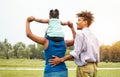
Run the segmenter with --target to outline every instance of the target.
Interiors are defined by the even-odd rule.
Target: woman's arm
[[[34,18],[34,21],[42,23],[49,23],[49,19],[42,19]]]
[[[30,28],[30,21],[31,23],[34,19],[34,17],[30,16],[32,17],[28,17],[26,21],[26,33],[27,37],[36,42],[43,45],[45,49],[46,47],[47,49],[48,42],[46,38],[37,36],[33,34]]]
[[[73,24],[74,23],[68,22],[68,26],[70,27],[72,33],[73,39],[69,40],[66,40],[66,45],[68,46],[72,46],[74,43],[75,36],[76,34],[75,30],[73,26]]]

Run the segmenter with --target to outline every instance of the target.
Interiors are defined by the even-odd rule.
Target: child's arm
[[[42,23],[49,23],[49,19],[42,19],[34,18],[34,21]]]
[[[66,26],[64,25],[68,25],[68,22],[62,22],[61,20],[61,25]]]

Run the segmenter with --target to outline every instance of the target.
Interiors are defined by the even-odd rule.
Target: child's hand
[[[36,18],[32,16],[28,17],[27,20],[29,22],[31,22]]]

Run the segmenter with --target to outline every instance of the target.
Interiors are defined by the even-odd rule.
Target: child
[[[34,18],[34,22],[35,21],[42,23],[48,23],[48,27],[45,37],[48,39],[58,42],[64,40],[64,34],[62,30],[62,25],[67,25],[71,22],[67,21],[69,22],[61,22],[59,19],[59,10],[58,9],[52,10],[54,9],[50,10],[49,14],[49,18],[51,19],[38,19]]]

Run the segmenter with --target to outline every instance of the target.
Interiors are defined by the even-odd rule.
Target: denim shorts
[[[56,72],[44,73],[44,77],[68,77],[68,71],[60,71]]]
[[[56,42],[59,42],[64,40],[64,37],[51,37],[47,35],[45,35],[46,38],[50,40],[52,40]]]

